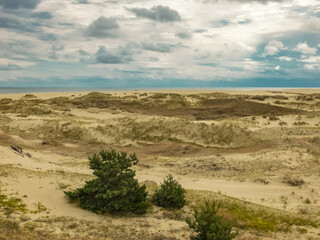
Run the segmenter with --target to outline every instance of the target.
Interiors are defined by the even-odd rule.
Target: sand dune
[[[81,92],[65,93],[4,94],[0,96],[0,183],[2,196],[21,199],[28,210],[24,212],[14,207],[10,210],[5,202],[0,201],[1,217],[18,222],[23,229],[32,229],[62,239],[143,239],[188,239],[190,231],[183,219],[191,213],[191,206],[205,197],[221,199],[242,209],[244,205],[250,213],[246,218],[235,225],[240,234],[235,239],[318,239],[319,230],[312,225],[319,224],[320,183],[319,172],[320,151],[320,93],[318,89],[285,89],[277,91],[177,90],[92,93]],[[140,161],[136,168],[138,181],[147,183],[150,193],[168,173],[172,173],[187,191],[189,204],[183,210],[174,213],[162,210],[154,206],[146,216],[100,216],[81,209],[77,205],[68,203],[63,191],[78,188],[93,177],[88,166],[88,157],[101,149],[112,149],[137,153]],[[280,216],[286,214],[293,219],[290,224],[284,220],[274,225],[279,230],[266,231],[260,226],[253,225],[249,216],[261,214],[260,220],[270,224],[267,212]],[[230,209],[227,204],[225,210],[227,215],[239,219]],[[22,153],[13,150],[11,146],[22,146]],[[244,107],[241,113],[235,114],[240,102]],[[279,225],[286,225],[290,230],[284,231]]]

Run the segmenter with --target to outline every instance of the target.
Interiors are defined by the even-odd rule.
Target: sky
[[[320,87],[320,0],[127,0],[0,0],[0,87]]]

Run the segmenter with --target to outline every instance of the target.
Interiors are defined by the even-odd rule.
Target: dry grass
[[[52,113],[52,112],[47,106],[43,105],[41,100],[34,99],[30,99],[30,101],[27,97],[28,100],[18,100],[14,101],[10,100],[3,102],[3,98],[0,104],[0,111],[3,113],[13,113],[17,114],[34,115],[46,115]]]
[[[211,200],[222,201],[223,205],[223,212],[226,217],[234,222],[236,227],[242,229],[253,229],[262,232],[268,232],[266,231],[276,232],[280,231],[285,232],[291,231],[296,226],[303,226],[308,228],[315,229],[320,225],[320,220],[318,219],[303,217],[297,214],[292,214],[279,210],[243,201],[212,192],[203,191],[187,190],[187,196],[188,202],[190,206],[198,207],[202,203],[203,199]]]
[[[34,239],[41,240],[60,239],[53,236],[49,233],[45,231],[38,231],[30,230],[26,228],[22,227],[15,221],[0,218],[0,239],[3,240],[36,240]]]
[[[161,93],[157,93],[149,95],[140,95],[139,97],[135,95],[120,97],[110,95],[96,92],[93,92],[86,95],[72,99],[64,97],[51,99],[41,102],[51,106],[59,106],[67,109],[73,107],[84,109],[92,108],[105,109],[116,108],[124,111],[150,115],[169,116],[174,116],[194,120],[208,120],[235,117],[241,117],[253,115],[261,115],[265,114],[272,115],[283,115],[297,113],[302,111],[293,109],[256,102],[248,100],[248,97],[244,95],[234,96],[222,93],[218,93],[194,95],[186,95]],[[271,98],[280,99],[284,99],[279,96],[274,96]]]
[[[223,124],[223,125],[196,123],[187,120],[177,119],[170,119],[158,117],[156,118],[151,118],[147,120],[141,120],[130,118],[119,118],[115,124],[107,124],[103,126],[99,126],[95,129],[106,135],[112,137],[114,142],[121,140],[129,139],[136,142],[140,141],[148,143],[171,142],[196,144],[201,146],[220,147],[241,147],[250,145],[257,141],[253,134],[241,128],[235,126]]]

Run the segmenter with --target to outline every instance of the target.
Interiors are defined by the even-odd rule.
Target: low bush
[[[89,210],[99,214],[103,214],[107,212],[111,213],[122,212],[130,212],[138,214],[146,213],[148,203],[146,200],[147,194],[145,185],[139,186],[138,182],[135,178],[135,171],[129,168],[138,163],[138,159],[134,153],[129,156],[128,157],[126,152],[117,152],[113,150],[108,152],[104,151],[100,151],[99,154],[95,154],[89,158],[90,162],[90,167],[97,178],[86,182],[85,186],[74,191],[69,191],[64,193],[72,200],[78,200],[81,208]]]
[[[170,173],[164,180],[165,181],[161,184],[160,189],[156,190],[153,196],[153,202],[157,205],[163,207],[167,209],[177,209],[182,208],[185,204],[186,203],[184,191],[182,187],[178,182],[178,181],[173,179],[173,177]]]
[[[237,234],[232,232],[232,223],[226,220],[219,214],[219,210],[221,206],[221,202],[211,201],[205,201],[204,205],[202,205],[200,209],[194,209],[194,220],[188,219],[186,221],[190,228],[194,230],[197,235],[193,235],[190,239],[195,240],[230,240],[234,238]]]

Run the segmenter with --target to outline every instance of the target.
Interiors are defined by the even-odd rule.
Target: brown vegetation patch
[[[217,116],[216,118],[222,118],[223,116],[228,117],[243,117],[253,115],[283,115],[297,113],[297,110],[266,104],[248,101],[240,99],[215,99],[211,100],[205,100],[202,102],[202,106],[205,106],[209,112],[208,115],[211,115],[213,119]],[[204,119],[207,117],[199,115],[200,119]]]
[[[251,99],[254,100],[264,101],[266,99],[270,98],[275,99],[288,100],[289,98],[285,96],[281,95],[269,96],[271,95],[255,95],[257,96],[252,96]]]
[[[41,105],[41,100],[18,100],[16,101],[11,101],[13,102],[2,104],[4,103],[0,103],[0,111],[4,113],[13,113],[17,114],[34,115],[43,115],[52,113],[52,112],[47,106]]]
[[[172,116],[195,120],[210,120],[234,117],[244,117],[254,115],[262,115],[266,114],[271,115],[283,115],[296,113],[301,111],[288,108],[266,104],[243,100],[244,99],[235,98],[237,99],[210,99],[202,100],[194,105],[182,100],[178,102],[174,101],[166,101],[165,103],[153,104],[149,103],[128,105],[119,107],[127,111],[151,115],[159,115],[172,117]]]
[[[244,96],[233,96],[226,94],[204,94],[200,95],[196,98],[191,95],[186,96],[178,94],[174,94],[156,93],[152,95],[144,96],[140,99],[136,96],[131,96],[119,97],[96,92],[93,92],[86,95],[72,99],[64,97],[50,99],[45,102],[48,104],[62,106],[69,108],[72,106],[85,109],[92,108],[106,109],[113,108],[117,108],[124,111],[149,115],[172,116],[195,120],[208,120],[235,117],[243,117],[253,115],[261,115],[265,114],[272,115],[283,115],[296,113],[301,111],[283,107],[249,101],[243,99]],[[188,101],[188,97],[196,100],[196,102]]]
[[[38,97],[33,94],[27,94],[20,99],[25,99],[23,100],[28,99],[34,99]]]
[[[304,184],[305,182],[302,178],[298,177],[286,176],[284,177],[282,182],[292,186],[300,186]]]

